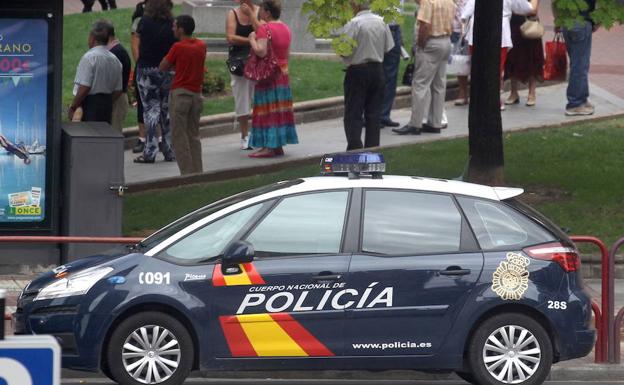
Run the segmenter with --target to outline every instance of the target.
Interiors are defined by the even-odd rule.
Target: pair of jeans
[[[380,138],[381,106],[385,81],[382,63],[370,63],[350,66],[347,70],[344,82],[345,108],[344,126],[347,142],[347,150],[375,147],[379,146]],[[361,139],[362,129],[365,125],[365,143],[363,144]]]
[[[567,96],[568,102],[566,108],[568,109],[578,107],[587,103],[589,95],[589,74],[592,40],[593,27],[591,22],[587,21],[576,25],[571,29],[564,28],[563,33],[567,48],[570,64],[569,82],[567,89]]]
[[[397,84],[397,80],[401,57],[402,37],[401,29],[399,25],[391,25],[390,27],[394,42],[394,46],[390,51],[385,54],[383,63],[384,75],[386,81],[381,115],[381,121],[387,121],[391,120],[390,115],[396,94]]]
[[[172,72],[166,72],[160,71],[158,67],[149,67],[147,68],[139,68],[138,81],[138,87],[144,111],[144,121],[147,133],[146,138],[146,143],[143,155],[144,159],[148,161],[154,160],[160,148],[166,158],[173,158],[173,150],[171,146],[171,136],[169,110],[169,97],[173,76]],[[160,135],[157,135],[157,130],[160,126]]]
[[[103,10],[105,11],[109,9],[117,9],[116,0],[98,0]],[[82,0],[83,6],[84,4],[83,12],[91,12],[94,4],[96,0]]]

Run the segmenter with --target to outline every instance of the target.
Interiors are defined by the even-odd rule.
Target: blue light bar
[[[373,178],[380,178],[386,169],[385,159],[382,154],[369,152],[361,153],[345,153],[329,154],[322,157],[321,164],[321,175],[347,175],[351,178],[358,178],[360,174],[368,174],[373,176]]]

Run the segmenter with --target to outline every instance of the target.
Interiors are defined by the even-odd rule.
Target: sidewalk
[[[83,8],[82,0],[64,0],[64,14],[68,14],[81,13]],[[139,1],[140,0],[118,0],[116,1],[118,8],[134,8]],[[95,5],[93,7],[93,11],[97,12],[101,10],[100,4],[96,1]],[[184,0],[173,0],[173,4],[182,4]]]
[[[332,119],[299,125],[298,130],[300,144],[285,147],[286,156],[272,159],[251,159],[247,157],[248,152],[238,150],[240,135],[236,133],[215,137],[202,139],[204,173],[226,173],[230,171],[245,169],[252,173],[254,168],[271,165],[277,166],[314,157],[320,158],[325,153],[344,151],[346,147],[342,119]],[[506,132],[546,126],[558,125],[565,123],[611,116],[624,113],[624,98],[616,96],[597,86],[592,85],[592,100],[596,106],[596,114],[591,117],[583,117],[569,118],[564,116],[565,94],[566,84],[560,84],[538,89],[538,105],[533,108],[526,107],[522,104],[509,107],[503,114],[503,127]],[[381,130],[381,146],[394,146],[411,143],[421,143],[444,139],[463,137],[468,136],[468,107],[456,107],[447,102],[447,112],[450,126],[440,134],[423,134],[419,136],[397,136],[388,128]],[[126,150],[125,157],[125,178],[127,184],[136,190],[150,182],[179,176],[177,163],[164,163],[160,154],[155,164],[134,164],[133,159],[137,156]],[[392,118],[405,125],[410,117],[410,109],[393,110]],[[173,179],[170,184],[175,185],[180,182]]]

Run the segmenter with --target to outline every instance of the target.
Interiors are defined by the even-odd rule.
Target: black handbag
[[[244,76],[244,70],[246,62],[248,57],[248,53],[242,52],[237,52],[234,50],[234,46],[230,46],[229,51],[228,60],[227,58],[226,62],[229,72],[233,75],[240,76]]]
[[[403,76],[402,80],[402,84],[405,86],[411,86],[413,81],[414,72],[415,66],[415,61],[413,57],[412,58],[406,67]]]

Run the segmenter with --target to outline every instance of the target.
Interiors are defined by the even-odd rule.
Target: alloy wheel
[[[122,361],[126,372],[138,382],[146,384],[159,384],[169,379],[175,372],[180,364],[181,354],[180,346],[178,340],[172,332],[163,327],[155,325],[147,325],[139,328],[132,332],[126,339],[122,348]]]
[[[537,339],[528,329],[515,325],[507,325],[497,329],[490,334],[483,348],[483,362],[487,370],[492,377],[501,382],[507,384],[517,384],[522,383],[532,377],[540,365],[542,353]]]

